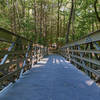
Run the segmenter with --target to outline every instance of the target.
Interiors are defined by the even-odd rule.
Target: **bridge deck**
[[[29,72],[25,73],[23,77],[8,90],[6,94],[0,97],[0,100],[99,100],[100,96],[100,88],[96,86],[95,82],[94,82],[87,76],[83,73],[78,70],[74,67],[62,57],[60,56],[54,55],[48,56],[50,57],[45,58],[36,65],[34,65],[32,69]]]

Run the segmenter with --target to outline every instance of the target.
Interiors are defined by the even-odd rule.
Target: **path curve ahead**
[[[33,67],[29,72],[25,73],[23,77],[8,90],[5,95],[1,96],[0,99],[1,100],[100,100],[100,88],[96,86],[95,82],[94,82],[87,76],[83,73],[77,69],[71,64],[64,59],[63,57],[56,55],[51,55],[43,59],[38,64],[33,66]]]

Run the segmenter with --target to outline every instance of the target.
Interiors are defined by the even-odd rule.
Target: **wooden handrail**
[[[78,45],[85,44],[93,42],[100,41],[100,30],[96,31],[78,40],[67,44],[61,48],[68,47]]]
[[[24,37],[14,33],[2,28],[0,28],[0,40],[3,41],[3,40],[6,41],[9,39],[9,42],[12,42],[10,41],[14,38],[12,37],[20,38],[27,41],[32,42],[32,41]]]

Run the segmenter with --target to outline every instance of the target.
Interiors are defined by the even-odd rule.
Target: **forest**
[[[100,0],[0,0],[0,27],[1,27],[10,31],[16,34],[18,34],[27,38],[31,40],[35,43],[37,43],[48,46],[53,45],[51,44],[55,43],[59,46],[61,46],[69,42],[77,40],[88,34],[100,29]]]

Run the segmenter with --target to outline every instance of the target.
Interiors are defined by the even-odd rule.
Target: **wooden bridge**
[[[48,48],[37,44],[33,44],[33,42],[25,38],[8,31],[4,29],[0,28],[0,44],[5,44],[3,45],[9,46],[8,50],[4,49],[0,51],[0,90],[1,88],[0,95],[0,100],[99,100],[100,96],[100,87],[91,79],[97,80],[97,78],[99,82],[100,72],[100,30],[90,34],[87,36],[77,41],[67,44],[58,51],[58,54],[54,54],[48,55]]]

